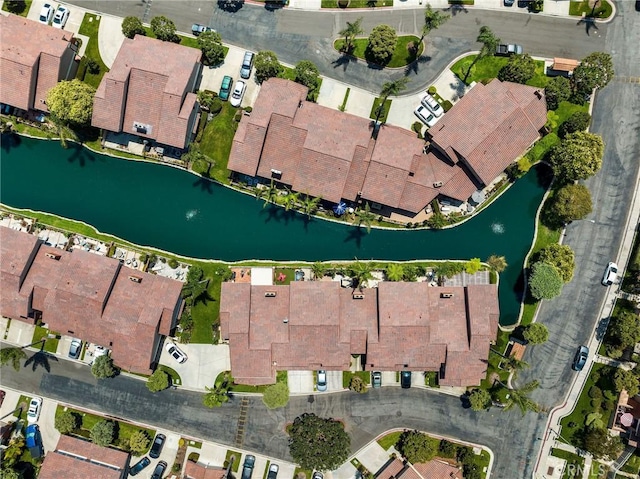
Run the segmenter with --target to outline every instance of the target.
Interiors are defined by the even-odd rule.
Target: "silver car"
[[[326,391],[327,389],[327,378],[326,371],[324,370],[320,370],[318,371],[317,372],[317,384],[316,382],[317,391],[322,392]]]
[[[431,127],[436,123],[437,119],[435,115],[428,109],[424,105],[420,105],[413,113],[424,123],[429,127]]]
[[[430,94],[426,94],[421,100],[421,104],[424,106],[437,117],[441,117],[443,113],[443,109],[439,103]]]

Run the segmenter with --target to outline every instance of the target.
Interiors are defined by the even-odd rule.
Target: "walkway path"
[[[122,18],[110,15],[105,15],[103,14],[100,21],[100,26],[98,34],[98,40],[100,55],[104,64],[110,69],[111,69],[119,50],[126,37],[122,33]]]

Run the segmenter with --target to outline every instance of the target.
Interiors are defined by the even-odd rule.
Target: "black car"
[[[411,371],[403,371],[402,370],[400,380],[401,378],[401,387],[404,388],[410,388],[411,386]]]
[[[156,466],[153,473],[151,477],[151,479],[161,479],[167,467],[167,463],[164,461],[160,461]]]
[[[163,447],[166,438],[165,435],[161,434],[157,434],[155,438],[149,454],[150,457],[155,459],[159,457]]]
[[[255,456],[251,455],[247,455],[245,458],[242,472],[241,479],[249,479],[251,478],[255,463]]]
[[[151,463],[150,459],[149,458],[145,456],[130,468],[129,475],[134,476],[138,474]]]

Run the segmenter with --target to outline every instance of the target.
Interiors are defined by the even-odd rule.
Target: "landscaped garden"
[[[571,0],[569,4],[569,15],[578,16],[582,16],[598,18],[609,18],[613,12],[613,6],[606,0]]]
[[[321,0],[321,8],[362,8],[385,7],[392,7],[394,3],[394,0]]]
[[[462,58],[452,65],[451,70],[468,85],[474,82],[486,82],[498,77],[499,71],[509,63],[510,57],[485,56],[475,62],[477,55],[471,54]],[[544,61],[534,60],[535,64],[535,72],[533,77],[525,83],[526,85],[544,88],[549,81],[549,77],[545,75],[544,66]],[[470,67],[472,71],[467,75]]]
[[[109,71],[108,67],[103,63],[99,49],[98,33],[100,24],[101,17],[95,14],[85,13],[82,23],[79,30],[79,34],[89,37],[84,56],[78,69],[77,78],[96,88],[98,87],[104,74]]]
[[[24,17],[27,16],[31,6],[33,0],[4,0],[2,6],[2,10],[8,12]]]
[[[412,35],[398,36],[393,54],[388,63],[384,66],[390,68],[397,68],[407,66],[416,60],[422,53],[424,49],[424,44],[420,42],[420,38]],[[368,38],[358,38],[353,41],[353,49],[348,53],[358,58],[372,63],[376,63],[375,59],[371,58],[367,51],[369,40]],[[334,49],[341,53],[345,47],[345,39],[337,39],[334,43]],[[416,44],[418,47],[416,51]]]
[[[37,326],[36,325],[32,342],[36,348],[41,346],[39,344],[34,344],[44,341],[43,350],[53,354],[56,354],[59,341],[59,336],[57,333],[51,332],[47,329],[41,326]],[[52,337],[49,337],[50,333]]]

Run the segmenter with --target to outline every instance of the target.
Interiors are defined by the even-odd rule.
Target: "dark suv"
[[[241,479],[249,479],[251,478],[254,467],[255,461],[255,456],[251,455],[247,455],[245,458],[242,472]]]
[[[167,463],[164,461],[160,461],[156,466],[153,473],[151,477],[151,479],[162,479],[162,477],[167,467]]]
[[[400,377],[401,387],[404,388],[410,388],[411,386],[411,371],[402,371]]]
[[[159,457],[163,447],[166,438],[165,435],[161,434],[157,434],[155,438],[149,454],[150,457],[155,459]]]
[[[129,473],[131,476],[135,476],[140,473],[143,469],[147,467],[150,463],[151,462],[149,458],[145,456],[141,459],[135,464],[131,467]]]

